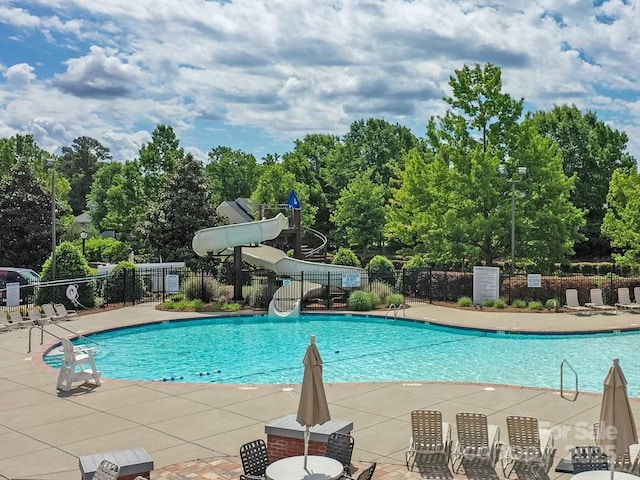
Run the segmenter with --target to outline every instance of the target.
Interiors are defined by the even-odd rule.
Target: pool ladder
[[[566,359],[563,359],[560,366],[560,393],[561,397],[571,402],[575,401],[578,397],[579,392],[578,387],[578,376],[576,371]],[[571,396],[566,395],[564,385],[564,373],[565,367],[571,370],[574,376],[575,382],[575,389],[573,395]]]
[[[400,304],[397,306],[393,303],[389,305],[385,315],[385,319],[389,317],[389,312],[393,309],[394,316],[394,320],[397,319],[398,313],[401,308],[404,316],[406,316],[406,312],[404,303]]]

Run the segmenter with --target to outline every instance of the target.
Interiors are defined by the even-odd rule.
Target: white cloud
[[[43,48],[56,48],[51,61],[67,67],[63,72],[54,64],[42,66],[26,58],[3,72],[7,85],[28,84],[22,94],[0,85],[0,130],[36,128],[49,143],[69,144],[69,135],[91,135],[111,146],[115,158],[131,158],[141,141],[141,126],[164,122],[194,137],[193,122],[256,128],[280,141],[313,132],[345,133],[350,123],[361,118],[380,117],[405,124],[422,136],[428,117],[442,112],[449,76],[464,65],[490,62],[502,67],[505,89],[515,97],[523,96],[533,108],[549,109],[555,104],[572,103],[594,111],[621,129],[637,132],[640,116],[635,100],[640,94],[640,44],[636,30],[638,3],[609,0],[596,9],[590,0],[559,2],[552,0],[478,2],[474,0],[378,0],[339,2],[331,0],[235,0],[228,2],[197,0],[111,0],[103,3],[90,0],[24,0],[0,7],[0,21],[25,42],[40,41]],[[52,123],[34,122],[34,117],[56,119],[66,136],[56,139]],[[214,146],[204,130],[193,151],[205,151]],[[633,154],[640,157],[640,148],[633,142]],[[38,74],[31,70],[21,65],[35,65]]]
[[[15,64],[3,71],[3,75],[6,79],[8,84],[19,88],[32,81],[35,80],[36,76],[34,72],[35,68],[26,63],[21,63],[19,64]]]

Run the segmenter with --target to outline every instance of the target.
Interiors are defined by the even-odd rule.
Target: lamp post
[[[56,199],[55,176],[55,160],[51,160],[47,160],[46,164],[51,170],[51,224],[52,222],[51,231],[51,256],[52,260],[51,265],[51,279],[56,280],[56,243],[57,245],[56,236]]]
[[[510,274],[513,276],[515,269],[515,190],[516,183],[526,177],[527,173],[527,167],[517,167],[517,175],[510,176],[508,179],[511,184],[511,257]],[[499,173],[504,176],[508,176],[509,174],[505,166],[506,165],[499,165]]]
[[[85,244],[86,240],[88,237],[88,233],[83,229],[80,234],[82,241],[82,253],[83,257],[86,256],[85,253]]]

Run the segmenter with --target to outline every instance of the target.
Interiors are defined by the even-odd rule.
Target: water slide
[[[280,212],[276,217],[264,220],[209,228],[197,231],[192,239],[192,249],[200,256],[205,256],[210,253],[219,254],[238,246],[242,247],[242,257],[244,261],[254,266],[270,270],[280,275],[303,273],[308,278],[313,278],[313,282],[286,281],[274,294],[269,306],[269,314],[276,316],[297,316],[300,311],[300,299],[306,299],[318,294],[324,286],[342,287],[343,273],[359,274],[362,282],[366,282],[367,277],[365,271],[356,267],[309,262],[288,257],[284,251],[265,245],[261,245],[261,242],[274,239],[280,234],[282,230],[288,228],[288,219]]]

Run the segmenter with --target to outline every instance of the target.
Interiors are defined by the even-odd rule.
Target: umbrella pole
[[[308,451],[310,435],[310,430],[308,426],[305,427],[304,438],[304,468],[306,471],[307,467],[307,463]],[[613,476],[612,475],[612,480],[613,480]]]

